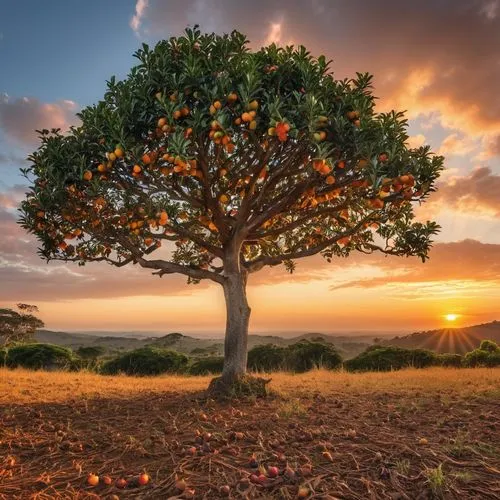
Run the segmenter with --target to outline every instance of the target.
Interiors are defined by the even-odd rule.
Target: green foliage
[[[56,369],[60,370],[67,369],[73,369],[76,359],[71,349],[56,345],[50,344],[33,343],[29,344],[14,345],[8,349],[6,360],[6,366],[10,368],[21,367],[36,370],[49,370]]]
[[[248,352],[248,361],[247,365],[250,370],[266,372],[285,370],[298,373],[307,371],[317,367],[321,367],[331,369],[337,368],[342,364],[342,359],[339,353],[332,345],[322,342],[315,342],[304,340],[291,345],[285,348],[270,344],[257,346]]]
[[[483,340],[480,345],[480,347],[466,354],[464,358],[464,365],[468,367],[479,367],[477,366],[493,367],[500,366],[500,348],[494,341],[488,340]]]
[[[441,354],[436,354],[436,361],[438,365],[446,367],[454,367],[458,368],[462,366],[464,361],[464,357],[462,355],[458,354],[446,353]]]
[[[7,353],[7,349],[5,348],[0,348],[0,366],[4,366],[6,362]]]
[[[387,346],[380,346],[372,346],[354,358],[344,362],[344,368],[349,371],[384,371],[397,370],[409,367],[422,368],[434,365],[436,364],[436,354],[431,351],[420,349],[405,349],[397,347]]]
[[[101,370],[103,374],[110,375],[121,373],[140,376],[157,375],[164,373],[170,373],[181,372],[187,365],[188,359],[185,355],[169,350],[151,347],[144,347],[127,352],[111,360],[104,363]]]
[[[101,101],[80,111],[81,124],[63,135],[59,130],[41,130],[41,147],[30,156],[30,166],[23,171],[33,184],[22,206],[21,225],[40,239],[42,258],[77,262],[106,261],[117,266],[135,262],[144,267],[182,273],[195,281],[222,275],[222,266],[210,264],[218,258],[225,259],[223,250],[235,236],[247,240],[241,246],[240,263],[249,270],[282,263],[291,271],[294,259],[320,253],[327,259],[347,256],[353,251],[379,251],[404,256],[418,255],[424,261],[439,226],[435,222],[415,223],[412,205],[428,198],[443,167],[443,158],[432,154],[428,146],[408,149],[407,121],[402,112],[376,113],[371,74],[357,73],[354,79],[336,80],[324,56],[314,58],[304,46],[280,48],[273,44],[252,52],[244,35],[235,31],[228,35],[203,34],[196,28],[186,30],[183,36],[161,41],[153,48],[144,45],[135,55],[139,62],[122,82],[112,77]],[[165,239],[176,242],[171,261],[145,260]]]
[[[247,366],[249,370],[259,372],[266,372],[279,371],[285,369],[286,361],[286,349],[272,344],[267,344],[265,345],[260,345],[256,346],[248,352]]]
[[[103,346],[81,346],[75,351],[78,356],[84,359],[89,360],[95,359],[105,354],[106,350]]]
[[[290,371],[299,372],[305,372],[317,367],[321,367],[329,369],[335,369],[341,366],[342,362],[342,358],[334,346],[326,343],[312,342],[305,340],[288,346],[287,353],[287,366]]]
[[[32,314],[39,311],[36,306],[27,304],[19,303],[17,306],[18,312],[11,309],[0,309],[0,341],[6,344],[18,342],[23,342],[32,341],[36,329],[44,327],[44,323]]]
[[[223,368],[224,358],[222,357],[206,357],[204,358],[200,358],[194,361],[194,362],[189,368],[189,375],[200,375],[217,374],[221,373]]]

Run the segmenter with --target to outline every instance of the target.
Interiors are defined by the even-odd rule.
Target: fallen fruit
[[[299,487],[297,495],[298,498],[301,499],[307,498],[309,496],[310,490],[306,487]]]
[[[139,485],[145,485],[149,483],[150,479],[149,475],[145,473],[143,473],[139,475],[138,481]]]
[[[182,478],[178,479],[176,479],[175,484],[175,488],[180,491],[184,491],[185,490],[187,486],[186,481]]]
[[[420,438],[419,443],[421,445],[426,445],[428,444],[428,440],[425,438]]]
[[[322,457],[331,462],[333,462],[333,458],[330,452],[329,451],[326,451],[322,452]]]
[[[118,488],[122,489],[126,487],[128,483],[126,479],[122,478],[121,478],[117,480],[115,484],[117,488]]]
[[[269,466],[267,469],[267,473],[269,477],[274,478],[278,476],[279,475],[279,471],[278,467],[274,466]]]
[[[220,487],[220,494],[223,496],[229,496],[231,491],[229,486],[227,485],[225,485]]]
[[[104,484],[108,486],[112,484],[112,478],[109,476],[103,476],[102,480]]]
[[[87,483],[91,486],[97,486],[99,482],[99,476],[96,475],[91,473],[91,474],[88,475],[87,479]]]

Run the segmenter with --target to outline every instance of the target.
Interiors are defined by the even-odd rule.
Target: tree
[[[43,327],[45,323],[32,314],[38,312],[37,306],[20,303],[17,306],[18,311],[10,309],[0,309],[0,337],[4,346],[16,342],[26,342],[32,340],[37,329]]]
[[[229,35],[203,34],[195,27],[180,37],[159,42],[153,50],[145,44],[135,55],[140,62],[122,82],[111,78],[103,100],[79,112],[81,123],[64,136],[59,130],[41,130],[41,147],[30,156],[31,166],[23,171],[33,183],[22,206],[21,225],[38,236],[42,258],[84,263],[102,261],[121,267],[133,262],[159,275],[181,273],[191,282],[210,279],[223,287],[227,310],[224,369],[219,386],[228,386],[245,374],[247,359],[247,337],[250,309],[245,292],[249,275],[267,266],[282,264],[292,273],[298,259],[320,253],[329,261],[355,251],[427,258],[432,236],[439,230],[435,222],[415,222],[411,204],[427,199],[442,168],[443,158],[432,154],[428,146],[411,150],[407,145],[407,122],[401,112],[375,113],[371,75],[358,73],[356,79],[336,81],[324,56],[315,58],[303,47],[279,48],[274,44],[252,53],[245,36],[235,31]]]

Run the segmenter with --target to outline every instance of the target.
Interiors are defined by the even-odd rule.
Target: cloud
[[[430,259],[424,264],[416,258],[409,258],[405,259],[396,257],[375,255],[366,258],[365,262],[380,268],[385,272],[385,276],[349,281],[333,286],[332,290],[355,287],[362,288],[373,288],[390,285],[402,285],[427,283],[426,287],[441,287],[447,290],[447,283],[452,282],[454,287],[459,286],[469,286],[471,282],[478,286],[483,282],[495,286],[500,285],[500,245],[492,244],[485,244],[475,240],[465,240],[460,242],[435,244],[430,253]]]
[[[14,99],[5,94],[0,95],[0,128],[5,134],[8,137],[23,145],[32,145],[37,143],[37,135],[36,130],[44,129],[59,128],[64,131],[77,122],[75,114],[78,108],[77,104],[70,100],[63,100],[52,103],[44,103],[35,98],[31,98],[25,97]]]
[[[446,208],[469,213],[475,213],[500,218],[500,175],[495,175],[490,167],[478,167],[468,174],[464,176],[458,176],[450,177],[447,183],[440,185],[438,191],[432,195],[427,205],[429,210],[434,211],[441,208]]]
[[[466,137],[460,137],[459,134],[454,133],[449,135],[443,140],[437,154],[444,155],[458,155],[462,156],[467,154],[479,146],[475,142]]]
[[[408,146],[411,148],[418,148],[425,144],[426,142],[426,137],[422,134],[418,134],[414,136],[410,136],[408,140],[407,141]]]
[[[282,24],[280,23],[271,23],[267,36],[264,42],[264,45],[276,44],[280,44],[282,35]]]
[[[134,16],[130,19],[130,26],[134,32],[138,33],[141,26],[143,16],[148,6],[149,0],[137,0],[135,8],[135,12]]]

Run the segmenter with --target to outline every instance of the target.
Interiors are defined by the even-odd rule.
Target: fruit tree
[[[140,62],[122,82],[111,78],[102,101],[79,112],[81,123],[64,135],[58,130],[41,130],[41,146],[31,157],[25,173],[32,185],[22,205],[21,225],[40,238],[42,258],[83,263],[105,261],[119,268],[133,262],[159,276],[174,273],[186,275],[189,283],[208,279],[222,285],[227,307],[224,369],[220,384],[230,385],[246,372],[247,338],[250,310],[246,296],[247,277],[265,267],[281,264],[291,273],[298,259],[320,253],[328,260],[347,256],[354,251],[426,258],[438,226],[433,222],[422,223],[414,221],[413,205],[427,199],[442,168],[443,158],[432,154],[428,147],[409,149],[403,112],[376,113],[370,75],[358,73],[355,79],[336,80],[323,56],[314,59],[304,47],[279,48],[274,44],[252,52],[244,35],[234,32],[229,35],[203,34],[195,26],[182,36],[159,42],[153,50],[145,45],[135,54]]]

